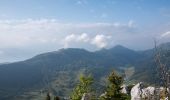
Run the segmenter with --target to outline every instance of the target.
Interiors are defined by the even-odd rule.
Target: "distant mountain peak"
[[[118,51],[120,50],[123,51],[121,50],[125,51],[123,50],[134,51],[130,49],[121,45],[117,45],[113,47],[108,50],[114,51]]]
[[[67,52],[90,52],[82,48],[64,48],[57,51],[58,52],[64,52],[62,53]]]
[[[121,48],[125,49],[129,49],[121,45],[117,45],[111,48],[113,49],[117,48],[115,49],[119,48],[117,49],[123,49]]]

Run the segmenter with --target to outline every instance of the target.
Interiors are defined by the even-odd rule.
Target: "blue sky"
[[[169,13],[169,11],[170,5],[169,7],[170,1],[168,0],[0,0],[0,7],[1,19],[21,19],[30,18],[37,19],[42,18],[57,19],[66,22],[116,22],[127,22],[130,20],[134,20],[140,23],[146,22],[163,21],[164,19],[168,19],[164,13]]]
[[[40,53],[57,50],[61,48],[67,48],[71,47],[76,48],[84,48],[92,51],[97,50],[103,48],[109,48],[114,46],[118,44],[123,45],[129,48],[137,50],[141,50],[148,49],[153,47],[153,38],[156,38],[160,43],[164,42],[168,42],[170,39],[170,0],[0,0],[0,58],[0,62],[16,61],[25,59],[33,56]]]

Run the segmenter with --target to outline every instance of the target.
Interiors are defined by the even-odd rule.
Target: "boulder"
[[[142,82],[141,82],[137,84],[131,89],[131,100],[141,100],[142,98],[142,92],[143,86],[144,86]]]
[[[155,87],[153,87],[149,86],[149,87],[142,89],[142,97],[143,99],[154,100],[156,98],[154,98],[156,94],[155,91]]]
[[[157,88],[150,86],[149,86],[146,88],[144,88],[144,84],[141,82],[137,84],[131,89],[131,100],[168,100],[168,96],[167,98],[165,91],[166,91],[166,88],[160,87],[161,88]],[[168,89],[167,90],[168,92]]]

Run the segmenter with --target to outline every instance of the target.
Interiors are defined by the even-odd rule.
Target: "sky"
[[[170,0],[0,0],[0,63],[7,62],[11,62],[23,60],[30,58],[38,54],[52,51],[56,51],[62,48],[83,48],[92,51],[98,50],[104,48],[110,48],[116,45],[122,45],[131,49],[138,50],[144,50],[148,49],[153,48],[153,40],[155,39],[159,41],[159,43],[170,42]]]

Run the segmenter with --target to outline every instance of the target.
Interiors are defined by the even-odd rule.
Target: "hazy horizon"
[[[98,50],[102,48],[110,48],[116,45],[122,45],[128,48],[135,50],[145,50],[153,47],[153,39],[157,39],[159,43],[170,42],[170,1],[168,0],[102,0],[82,0],[28,0],[0,0],[0,62],[8,62],[22,60],[32,57],[38,54],[51,51],[55,51],[62,48],[83,48],[92,51]]]

